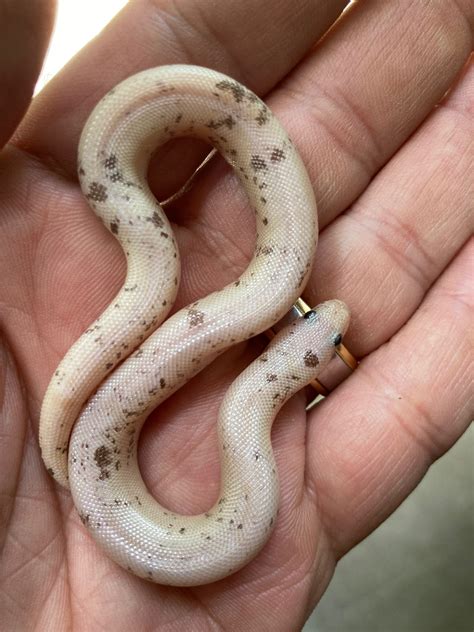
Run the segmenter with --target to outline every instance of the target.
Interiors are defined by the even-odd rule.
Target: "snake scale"
[[[223,74],[196,66],[176,65],[146,70],[130,77],[111,90],[92,111],[80,138],[78,171],[82,190],[93,210],[120,243],[127,261],[126,281],[109,306],[68,351],[55,372],[43,400],[40,422],[40,445],[45,466],[58,483],[69,488],[82,521],[108,556],[136,575],[161,584],[188,586],[213,582],[235,572],[255,556],[269,538],[275,522],[279,498],[277,473],[269,435],[275,416],[288,399],[307,384],[327,365],[348,325],[348,310],[341,301],[327,301],[281,330],[266,349],[233,383],[222,401],[217,426],[221,465],[221,490],[216,504],[200,516],[177,515],[159,504],[145,487],[137,463],[137,442],[142,427],[150,412],[226,349],[264,331],[282,319],[302,291],[309,276],[317,240],[317,216],[314,195],[306,170],[290,139],[267,106],[251,91]],[[241,278],[167,317],[177,295],[180,275],[180,257],[170,223],[147,185],[147,166],[155,148],[181,135],[204,139],[217,149],[237,174],[256,216],[256,242],[253,257]]]

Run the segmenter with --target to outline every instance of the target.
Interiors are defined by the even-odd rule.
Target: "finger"
[[[174,63],[192,63],[218,69],[242,81],[260,93],[265,93],[293,67],[339,15],[348,0],[298,0],[292,3],[267,0],[257,3],[245,0],[217,3],[212,0],[136,0],[129,3],[102,34],[88,46],[52,81],[35,101],[29,116],[19,135],[20,144],[36,155],[47,156],[70,174],[75,174],[76,148],[80,131],[93,106],[112,86],[132,73],[151,66]]]
[[[420,303],[429,287],[467,240],[472,232],[472,179],[470,175],[474,170],[474,147],[470,112],[474,106],[474,64],[471,64],[454,90],[418,131],[376,177],[366,191],[346,213],[331,224],[324,232],[315,261],[315,272],[305,294],[313,305],[328,296],[338,296],[347,302],[353,314],[350,333],[346,340],[355,354],[362,356],[384,342],[405,323]]]
[[[410,4],[366,1],[347,11],[303,64],[270,95],[269,103],[297,143],[314,183],[321,226],[325,225],[358,197],[369,182],[429,114],[455,80],[471,49],[471,34],[467,20],[473,18],[474,10],[463,4],[431,3],[429,12],[424,4],[416,2]],[[197,182],[191,194],[176,203],[172,216],[184,229],[180,243],[184,256],[183,295],[194,297],[216,289],[216,280],[227,283],[241,272],[252,253],[254,241],[254,225],[253,214],[233,177],[221,163]],[[327,265],[321,273],[321,257],[317,257],[312,279],[318,284],[327,275],[334,279]],[[217,278],[208,268],[226,252],[226,267]],[[222,213],[228,199],[232,201],[232,213]],[[341,278],[339,267],[334,264],[334,256],[330,258],[333,271]],[[334,253],[342,253],[340,258],[349,256],[339,248],[334,248]],[[464,7],[465,16],[455,6]],[[314,296],[312,286],[307,298]],[[439,47],[439,38],[447,43]],[[199,243],[199,251],[191,246]],[[187,270],[192,270],[192,276],[187,276]]]
[[[292,76],[279,87],[272,102],[298,145],[313,178],[322,227],[355,200],[377,172],[420,124],[451,86],[472,51],[474,20],[474,5],[468,1],[438,0],[427,6],[424,2],[396,3],[385,0],[369,0],[352,6],[318,48],[305,61]]]
[[[389,515],[419,482],[431,464],[453,444],[467,427],[474,411],[471,386],[472,362],[466,337],[472,319],[472,287],[471,272],[474,259],[474,240],[471,240],[435,284],[423,303],[404,328],[387,343],[363,361],[358,370],[329,397],[314,415],[309,427],[307,447],[307,467],[309,491],[317,498],[335,549],[342,554],[364,537]]]
[[[54,13],[54,0],[42,0],[38,2],[31,2],[27,0],[1,0],[0,7],[0,149],[5,144],[12,134],[20,121],[29,105],[46,50],[53,23]]]

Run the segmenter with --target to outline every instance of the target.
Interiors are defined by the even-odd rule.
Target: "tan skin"
[[[464,69],[472,46],[473,6],[468,0],[364,1],[353,6],[319,46],[314,45],[343,9],[344,1],[303,0],[285,1],[135,0],[37,98],[0,158],[0,617],[7,630],[252,630],[293,631],[302,625],[328,585],[338,559],[388,517],[419,482],[433,461],[450,448],[466,429],[472,414],[466,336],[469,329],[469,281],[474,248],[469,242],[469,173],[473,173],[472,121],[474,72],[472,63]],[[125,265],[118,246],[86,206],[78,188],[74,165],[79,132],[94,103],[117,81],[143,68],[173,62],[209,65],[234,76],[262,95],[280,118],[300,150],[316,189],[322,230],[314,271],[304,297],[312,304],[329,297],[342,298],[354,315],[346,343],[362,360],[360,368],[315,411],[306,417],[303,395],[294,398],[279,415],[272,434],[281,482],[281,507],[274,536],[257,559],[229,579],[201,588],[175,589],[154,585],[133,577],[105,558],[92,542],[74,511],[68,492],[55,485],[43,468],[37,443],[38,417],[43,394],[56,364],[81,331],[100,313],[120,285]],[[216,411],[227,385],[265,345],[259,338],[229,351],[154,414],[145,428],[140,450],[141,469],[154,495],[171,508],[192,514],[207,509],[218,495],[219,473],[214,426]],[[253,242],[252,216],[231,173],[218,160],[199,180],[191,192],[169,209],[183,256],[183,277],[177,306],[181,306],[236,278],[251,254]],[[25,111],[49,35],[53,10],[50,1],[2,0],[0,7],[2,94],[0,98],[0,140],[7,142]],[[161,200],[186,179],[204,150],[197,142],[183,141],[163,151],[149,173],[151,186]]]

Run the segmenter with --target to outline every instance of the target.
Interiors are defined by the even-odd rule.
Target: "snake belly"
[[[269,432],[276,413],[292,394],[309,382],[334,354],[334,338],[345,331],[348,316],[345,306],[336,300],[322,305],[308,318],[280,332],[265,354],[245,371],[231,387],[221,407],[218,429],[221,463],[221,495],[209,512],[196,516],[179,516],[162,507],[147,491],[137,465],[137,442],[143,424],[151,411],[227,348],[266,330],[282,318],[305,287],[317,241],[317,216],[313,191],[305,169],[291,141],[268,107],[253,93],[231,78],[205,68],[177,65],[146,70],[121,82],[98,103],[84,127],[79,146],[79,182],[92,209],[122,245],[127,262],[126,281],[110,305],[73,345],[59,365],[45,394],[40,419],[40,445],[46,468],[59,483],[70,488],[78,513],[96,541],[113,560],[137,575],[159,583],[180,586],[205,584],[229,575],[252,559],[270,536],[278,505],[278,485]],[[179,255],[171,226],[147,184],[147,165],[157,147],[179,136],[197,137],[211,143],[234,169],[256,214],[256,243],[253,257],[240,279],[186,307],[165,320],[176,297],[180,273]]]

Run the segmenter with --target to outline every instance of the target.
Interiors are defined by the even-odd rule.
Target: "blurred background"
[[[474,625],[474,430],[472,426],[453,449],[435,464],[415,491],[377,531],[351,551],[340,563],[330,586],[316,610],[304,628],[304,632],[473,632]],[[126,0],[59,0],[56,27],[43,70],[37,85],[37,91],[126,4]]]

